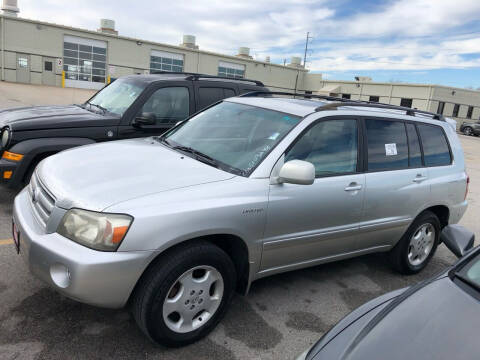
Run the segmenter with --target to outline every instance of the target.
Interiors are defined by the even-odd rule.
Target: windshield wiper
[[[208,164],[218,168],[220,167],[219,162],[213,158],[209,156],[190,147],[184,146],[174,146],[173,149],[193,154],[197,160],[201,161]],[[163,140],[166,141],[166,139]]]
[[[89,102],[86,103],[90,105],[90,107],[94,106],[101,110],[103,112],[103,116],[108,110],[107,109],[100,105],[99,105]]]
[[[479,284],[472,280],[467,277],[461,273],[460,272],[456,272],[455,274],[454,272],[454,276],[468,285],[472,287],[478,291],[480,291],[480,284]]]

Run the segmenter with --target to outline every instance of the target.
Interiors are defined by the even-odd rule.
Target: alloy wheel
[[[435,242],[435,229],[433,225],[429,223],[420,226],[413,234],[410,240],[408,251],[408,260],[411,265],[416,266],[420,265],[427,259],[431,252]]]

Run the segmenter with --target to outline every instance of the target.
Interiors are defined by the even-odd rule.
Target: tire
[[[468,136],[472,136],[473,134],[473,129],[471,127],[467,126],[468,127],[464,127],[462,131],[464,135]]]
[[[180,347],[197,341],[204,337],[215,327],[225,314],[236,287],[236,273],[234,265],[229,257],[223,250],[208,242],[200,241],[187,243],[178,247],[164,256],[151,266],[142,277],[134,292],[132,302],[132,313],[139,327],[153,342],[169,347]],[[217,279],[212,285],[208,285],[210,279]],[[172,310],[172,306],[180,311]]]
[[[440,236],[441,228],[440,222],[437,216],[433,213],[429,211],[425,211],[418,216],[410,226],[400,240],[390,252],[389,255],[392,266],[395,270],[403,274],[415,274],[424,269],[434,254],[438,245]]]

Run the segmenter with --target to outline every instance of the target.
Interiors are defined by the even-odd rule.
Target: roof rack
[[[446,121],[443,115],[431,112],[394,105],[380,103],[369,101],[354,100],[330,96],[325,95],[303,94],[284,92],[253,91],[239,96],[242,97],[270,96],[274,95],[291,96],[294,98],[298,97],[310,99],[310,98],[331,101],[335,101],[325,105],[318,106],[314,112],[330,110],[335,110],[339,107],[349,106],[354,107],[362,107],[386,109],[394,110],[405,111],[407,116],[415,116],[418,114],[430,116],[435,120]]]
[[[201,78],[208,79],[218,79],[232,81],[240,81],[253,83],[258,86],[265,86],[261,81],[243,78],[234,78],[226,77],[211,75],[197,73],[187,72],[174,72],[157,70],[157,71],[152,72],[152,74],[167,74],[182,75],[186,75],[188,80],[197,80]]]

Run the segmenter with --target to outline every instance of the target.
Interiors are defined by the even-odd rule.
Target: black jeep
[[[28,182],[35,167],[41,160],[57,152],[74,147],[98,142],[157,135],[162,133],[194,113],[222,99],[253,91],[268,91],[261,82],[247,79],[232,79],[198,74],[178,73],[165,73],[152,75],[133,75],[120,78],[104,88],[82,105],[27,107],[0,111],[1,144],[0,149],[0,182],[11,187],[18,187]]]

